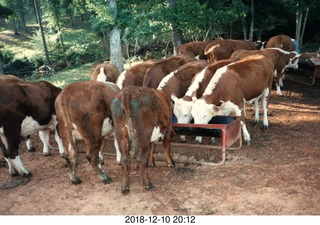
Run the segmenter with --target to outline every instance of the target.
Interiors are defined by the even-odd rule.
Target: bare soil
[[[29,182],[11,189],[0,189],[0,196],[1,202],[0,215],[320,215],[320,82],[318,78],[314,86],[308,86],[285,79],[283,91],[284,96],[278,97],[273,89],[269,101],[269,129],[263,132],[261,123],[257,126],[253,126],[253,107],[248,107],[247,116],[247,126],[252,138],[252,144],[248,146],[243,146],[238,150],[227,150],[227,161],[221,166],[206,166],[197,164],[203,160],[208,161],[215,161],[221,156],[221,149],[206,149],[191,147],[172,146],[172,153],[176,162],[176,168],[168,168],[164,160],[161,144],[157,146],[156,157],[156,167],[149,169],[151,180],[154,186],[153,190],[144,190],[141,181],[139,171],[134,168],[131,173],[131,192],[125,196],[120,193],[122,178],[121,166],[117,165],[112,141],[110,140],[105,150],[105,160],[104,167],[107,173],[113,179],[109,185],[101,183],[86,159],[84,153],[79,153],[79,162],[78,173],[83,182],[79,185],[72,185],[69,179],[69,170],[65,161],[59,155],[58,150],[51,150],[51,156],[46,157],[42,156],[42,145],[39,141],[37,136],[32,136],[38,150],[34,153],[27,152],[24,141],[20,145],[20,153],[25,167],[33,174]],[[0,155],[0,185],[17,178],[11,178],[4,160]],[[79,141],[79,151],[84,152],[84,144]],[[302,72],[299,76],[309,76]],[[189,143],[194,143],[192,138]]]

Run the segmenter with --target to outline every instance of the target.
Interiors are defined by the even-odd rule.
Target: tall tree
[[[45,37],[44,33],[44,29],[43,29],[41,17],[39,13],[39,5],[38,0],[34,0],[34,4],[36,12],[37,20],[38,18],[39,28],[40,30],[43,43],[44,50],[45,52],[46,60],[46,64],[50,64],[51,63],[50,61],[49,54],[47,46]]]
[[[175,56],[177,53],[177,49],[182,43],[182,31],[177,27],[176,22],[177,22],[175,17],[172,22],[173,41],[173,47]],[[175,15],[176,13],[176,0],[169,0],[169,8],[172,13],[172,15]]]
[[[115,24],[112,28],[110,34],[110,59],[112,63],[113,64],[118,68],[121,73],[124,69],[122,53],[121,44],[120,31],[119,27]],[[111,12],[112,17],[115,21],[117,18],[117,7],[116,0],[110,0],[109,4],[109,8]]]

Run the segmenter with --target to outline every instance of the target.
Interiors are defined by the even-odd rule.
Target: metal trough
[[[172,126],[174,131],[176,135],[196,136],[217,137],[221,137],[221,146],[213,145],[196,144],[180,143],[172,142],[171,144],[173,145],[191,147],[196,147],[216,149],[221,149],[222,153],[222,160],[218,163],[210,163],[208,162],[203,164],[210,165],[219,165],[223,164],[226,158],[226,150],[229,149],[231,150],[240,149],[242,145],[242,141],[241,128],[240,117],[230,116],[218,116],[214,117],[208,124],[196,124],[192,123],[186,124],[178,124],[174,115],[172,122]],[[230,147],[237,142],[239,140],[239,146],[235,147]]]

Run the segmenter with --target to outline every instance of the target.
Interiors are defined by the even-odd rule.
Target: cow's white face
[[[191,119],[192,121],[191,111],[193,103],[193,101],[186,101],[182,99],[178,99],[176,96],[172,96],[172,99],[174,102],[173,112],[174,114],[177,118],[178,123],[190,123]]]
[[[297,69],[298,68],[299,56],[301,55],[297,55],[295,56],[292,58],[291,58],[287,67]]]
[[[206,103],[204,99],[197,99],[193,104],[192,111],[191,109],[191,114],[194,119],[194,123],[197,124],[208,124],[214,115],[215,117],[216,112],[215,108],[217,108],[212,104],[210,104]]]

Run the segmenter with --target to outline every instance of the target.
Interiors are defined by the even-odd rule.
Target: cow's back
[[[181,54],[165,59],[163,59],[151,66],[146,72],[143,83],[143,86],[153,88],[157,88],[163,78],[170,73],[177,69],[184,64],[188,62],[194,61],[197,59],[189,55],[185,55]]]
[[[295,50],[295,46],[293,42],[289,36],[285,35],[277,35],[272,37],[271,37],[266,44],[266,48],[279,48],[290,52]]]
[[[116,82],[117,86],[121,89],[124,87],[132,85],[137,86],[142,86],[143,84],[144,77],[146,73],[147,69],[148,69],[156,62],[152,61],[146,61],[137,64],[126,70],[121,73]]]

